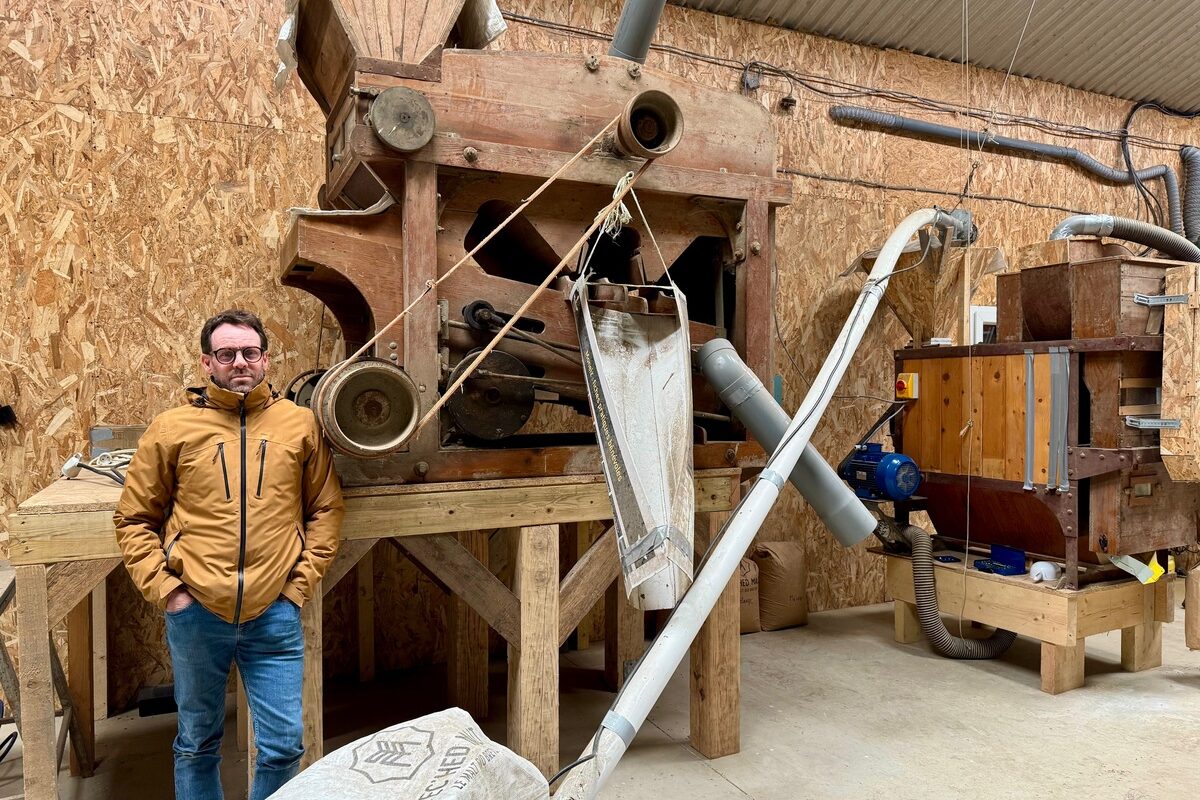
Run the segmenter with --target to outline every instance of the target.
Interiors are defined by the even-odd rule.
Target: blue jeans
[[[254,728],[257,760],[250,800],[264,800],[296,774],[303,754],[302,693],[304,642],[298,607],[282,597],[255,619],[235,625],[225,622],[196,602],[177,612],[166,614],[167,638],[174,670],[174,690],[178,711],[178,734],[173,744],[176,800],[223,800],[219,776],[220,750],[224,724],[226,687],[231,664],[236,663],[246,692]]]

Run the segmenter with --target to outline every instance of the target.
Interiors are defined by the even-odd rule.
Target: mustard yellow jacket
[[[254,619],[282,594],[300,607],[311,598],[337,551],[344,508],[340,486],[329,449],[310,411],[275,396],[265,380],[245,396],[213,385],[189,390],[190,402],[156,417],[139,442],[115,516],[116,534],[129,574],[146,599],[163,607],[170,592],[183,585],[203,606],[230,623]]]

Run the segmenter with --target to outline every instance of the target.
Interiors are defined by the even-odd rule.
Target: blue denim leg
[[[178,712],[178,732],[173,745],[174,761],[175,795],[177,800],[222,800],[223,796],[219,778],[220,750],[225,714],[225,691],[236,643],[236,628],[205,609],[196,601],[181,611],[166,614],[166,631],[174,673],[174,689]]]
[[[250,800],[265,800],[297,773],[303,752],[302,693],[304,642],[299,609],[289,601],[280,598],[260,616],[241,626],[235,657],[245,690],[253,724],[257,755],[254,781],[249,796]]]

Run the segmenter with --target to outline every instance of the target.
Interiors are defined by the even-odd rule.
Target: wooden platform
[[[487,715],[487,627],[493,627],[508,643],[508,745],[551,776],[558,767],[558,650],[599,598],[606,597],[606,673],[611,689],[619,688],[629,664],[641,656],[643,615],[626,601],[620,582],[614,535],[603,535],[589,547],[580,547],[575,523],[611,518],[611,509],[602,475],[531,479],[374,487],[347,490],[343,543],[322,584],[322,596],[351,571],[368,577],[370,552],[380,541],[399,548],[450,594],[449,700],[479,716]],[[11,519],[11,560],[15,567],[25,796],[29,800],[53,800],[58,797],[55,758],[55,724],[48,630],[68,616],[69,684],[78,708],[91,708],[94,690],[91,593],[121,561],[111,520],[121,489],[101,477],[57,481],[19,506]],[[703,756],[716,757],[737,752],[739,744],[738,590],[732,579],[692,648],[692,744]],[[323,755],[321,599],[319,595],[302,609],[307,654],[304,684],[305,766]],[[697,522],[718,525],[738,500],[741,470],[734,468],[696,472]],[[509,528],[516,541],[516,576],[511,589],[489,572],[486,529]],[[573,569],[559,582],[560,532],[566,547],[579,553]],[[369,652],[374,632],[367,626],[359,631],[359,647]],[[83,735],[90,744],[95,732],[89,714]],[[697,524],[697,545],[703,545],[704,524]],[[245,736],[249,720],[239,721],[239,740]],[[359,664],[374,669],[370,658]],[[371,595],[360,590],[360,602]]]
[[[962,617],[973,622],[1017,632],[1041,641],[1041,690],[1055,695],[1084,685],[1084,643],[1087,636],[1117,630],[1122,630],[1122,668],[1134,672],[1156,667],[1162,664],[1161,623],[1173,621],[1174,607],[1171,598],[1172,576],[1166,575],[1153,585],[1143,585],[1133,579],[1091,584],[1076,590],[1056,589],[1044,583],[1033,583],[1028,576],[1001,576],[963,568],[963,563],[935,563],[937,595],[942,617]],[[895,640],[905,644],[923,639],[917,613],[910,558],[885,553],[887,589],[895,601]],[[968,564],[979,556],[968,555]]]

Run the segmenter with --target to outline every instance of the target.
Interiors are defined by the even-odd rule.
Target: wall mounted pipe
[[[621,13],[608,54],[640,63],[644,63],[655,31],[665,5],[666,0],[626,0]]]
[[[1101,214],[1087,214],[1068,217],[1057,225],[1050,234],[1050,240],[1063,239],[1076,235],[1108,236],[1152,247],[1171,258],[1192,262],[1200,262],[1200,247],[1182,236],[1152,224],[1141,221]]]
[[[774,504],[786,477],[793,471],[845,373],[881,299],[903,249],[920,229],[932,223],[962,229],[964,222],[938,209],[923,209],[906,217],[887,239],[850,314],[804,400],[763,471],[716,538],[716,542],[690,588],[632,674],[583,754],[588,757],[568,774],[555,796],[556,800],[591,800],[600,792],[666,686]]]
[[[1076,149],[984,133],[956,127],[946,126],[855,106],[841,105],[830,108],[830,118],[839,123],[856,125],[898,133],[908,133],[918,137],[955,145],[1032,155],[1075,165],[1087,172],[1112,183],[1131,184],[1135,178],[1126,170],[1111,167]],[[1137,178],[1142,181],[1160,178],[1164,182],[1171,228],[1177,234],[1184,233],[1184,218],[1181,206],[1179,185],[1174,171],[1164,163],[1135,171]],[[1200,207],[1194,213],[1200,218]]]
[[[742,360],[731,343],[724,339],[714,339],[704,344],[697,353],[696,360],[705,378],[717,391],[722,401],[768,452],[773,452],[786,432],[790,419],[755,374]],[[789,478],[841,545],[851,547],[869,536],[875,529],[877,521],[860,500],[810,443],[803,451]]]
[[[1183,146],[1179,153],[1183,166],[1184,186],[1183,223],[1185,236],[1194,243],[1200,244],[1200,148],[1192,146]]]

